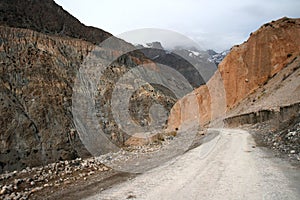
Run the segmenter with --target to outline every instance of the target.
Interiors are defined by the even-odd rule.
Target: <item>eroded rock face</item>
[[[170,131],[178,129],[188,125],[195,122],[199,124],[201,128],[206,125],[214,119],[216,120],[221,118],[225,115],[226,101],[226,95],[224,87],[220,73],[217,71],[207,84],[199,87],[192,92],[176,102],[176,103],[171,110],[168,120],[167,130]],[[218,126],[223,125],[219,124]]]
[[[90,54],[96,47],[92,44],[78,39],[64,38],[46,35],[30,30],[6,27],[0,27],[0,36],[1,40],[0,47],[0,108],[1,112],[0,123],[0,162],[1,166],[0,171],[19,169],[29,166],[35,166],[57,161],[91,156],[80,139],[82,135],[74,123],[73,108],[74,84],[79,70]],[[117,145],[123,145],[130,136],[120,128],[114,118],[112,111],[112,94],[119,80],[132,69],[143,63],[148,63],[148,67],[153,69],[150,76],[160,82],[166,81],[165,77],[160,76],[158,67],[140,53],[134,51],[124,55],[118,51],[105,49],[98,47],[96,63],[97,61],[99,71],[103,70],[102,76],[97,77],[93,76],[95,71],[91,70],[90,78],[94,78],[100,83],[94,86],[97,90],[93,105],[96,109],[99,126],[105,134],[106,140],[99,141],[100,145],[110,140]],[[172,92],[158,84],[158,85],[147,83],[135,91],[130,93],[129,106],[124,110],[117,110],[118,113],[129,112],[133,122],[138,126],[146,126],[158,120],[152,118],[160,113],[151,113],[152,105],[157,103],[166,109],[166,116],[177,99]],[[123,93],[128,85],[120,85],[121,97],[117,99],[117,104],[124,104]],[[117,58],[113,63],[109,61],[112,54]],[[166,124],[166,117],[161,123],[156,125]],[[132,130],[129,134],[134,134],[136,130]],[[79,100],[79,104],[87,103]],[[83,118],[86,116],[74,116]],[[144,75],[148,76],[145,70]]]
[[[0,108],[1,112],[0,123],[0,137],[1,141],[0,152],[0,162],[1,166],[0,171],[5,170],[18,169],[27,166],[34,166],[56,161],[61,160],[72,159],[79,156],[87,156],[88,154],[81,143],[72,120],[72,113],[71,109],[72,97],[72,85],[78,69],[83,59],[93,46],[89,43],[74,39],[62,39],[48,36],[29,30],[5,27],[0,27],[0,35],[1,39],[0,48],[0,58],[1,62],[0,67]]]
[[[7,0],[0,2],[0,12],[4,14],[0,18],[0,121],[0,173],[7,170],[21,169],[27,166],[35,166],[42,165],[60,160],[66,160],[78,157],[91,156],[80,139],[80,132],[76,128],[72,111],[74,84],[79,69],[88,56],[95,47],[93,44],[99,44],[112,35],[97,28],[84,26],[75,18],[65,11],[52,0],[31,0],[27,1],[15,0]],[[111,140],[118,145],[123,145],[130,136],[120,129],[114,119],[111,108],[111,95],[116,84],[123,75],[140,64],[149,63],[150,68],[156,69],[156,65],[142,54],[134,49],[132,45],[115,37],[110,43],[108,49],[100,49],[97,60],[100,68],[106,67],[101,77],[94,77],[100,81],[96,86],[98,93],[94,100],[100,127],[108,138],[101,143]],[[153,121],[150,116],[152,104],[159,104],[166,109],[166,116],[177,99],[165,88],[155,85],[146,84],[131,95],[129,106],[131,117],[136,124],[140,126],[147,125]],[[122,55],[122,51],[127,51],[128,48],[133,50],[127,55]],[[163,80],[157,72],[154,79]],[[114,56],[117,60],[110,60]]]
[[[237,103],[262,85],[282,69],[298,55],[300,51],[300,19],[294,19],[282,18],[283,19],[263,25],[260,29],[253,33],[247,41],[241,45],[233,47],[229,54],[220,65],[219,69],[222,76],[226,93],[226,102],[228,109],[234,107]]]
[[[225,112],[233,108],[242,100],[261,86],[296,58],[300,52],[300,19],[293,19],[283,18],[276,21],[263,25],[259,30],[251,34],[250,38],[245,43],[233,47],[230,52],[220,64],[218,70],[205,86],[200,87],[192,92],[197,96],[200,115],[198,119],[202,125],[220,117],[224,116]],[[186,120],[181,115],[195,109],[195,105],[188,106],[191,95],[188,95],[177,102],[172,109],[169,119],[168,128],[172,130],[182,125]]]
[[[17,0],[5,0],[0,2],[0,61],[0,111],[0,173],[4,170],[11,170],[18,169],[28,166],[34,166],[56,161],[70,159],[80,156],[85,157],[89,155],[81,143],[73,121],[72,110],[72,90],[74,79],[81,64],[85,57],[93,49],[92,44],[98,44],[113,35],[100,29],[85,26],[52,0],[31,0],[27,1]],[[115,45],[119,45],[123,41],[118,40]]]
[[[95,46],[91,43],[77,39],[65,38],[47,35],[30,30],[17,28],[0,27],[0,57],[1,61],[0,70],[0,106],[1,112],[0,127],[0,157],[1,171],[19,169],[29,166],[36,166],[62,160],[73,159],[77,157],[85,157],[90,155],[81,139],[82,133],[75,124],[74,119],[80,120],[88,116],[74,116],[73,98],[75,80],[84,63],[88,60],[97,63],[97,68],[91,71],[87,70],[88,79],[84,80],[94,79],[99,83],[91,88],[96,94],[95,99],[87,99],[93,102],[91,106],[95,107],[97,122],[104,133],[105,138],[95,141],[102,146],[111,141],[116,145],[124,145],[127,140],[139,130],[134,128],[151,125],[162,127],[165,123],[170,110],[178,98],[174,93],[162,84],[170,80],[180,93],[180,96],[184,96],[183,84],[175,80],[175,75],[169,80],[161,74],[158,66],[139,52],[135,51],[122,55],[122,51],[107,49]],[[123,77],[141,64],[147,64],[147,66],[139,71],[141,78],[155,79],[156,83],[148,82],[133,90],[131,81],[124,84],[118,84]],[[122,131],[112,112],[113,107],[118,115],[128,111],[131,123],[135,125],[129,132]],[[123,105],[128,99],[129,105],[124,109],[119,109],[112,106],[112,100],[118,105]],[[161,113],[153,109],[155,103],[166,111]],[[120,96],[116,99],[112,98],[115,89],[119,89]],[[77,100],[78,105],[86,105],[85,98]],[[137,81],[133,73],[127,77],[132,81]],[[95,123],[87,120],[84,126],[89,128],[89,123]],[[123,43],[125,48],[131,48],[130,44]],[[91,51],[95,53],[94,57],[90,60]],[[84,94],[86,88],[78,88]],[[132,88],[126,94],[126,88]],[[97,76],[96,71],[103,71]],[[99,151],[100,154],[108,152]],[[169,74],[163,71],[164,75]]]

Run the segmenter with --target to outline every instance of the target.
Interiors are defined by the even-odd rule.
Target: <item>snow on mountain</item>
[[[229,52],[231,50],[226,50],[222,52],[218,53],[211,49],[204,51],[198,50],[197,48],[193,47],[187,48],[189,47],[184,47],[178,46],[175,48],[171,50],[165,50],[161,44],[160,42],[150,42],[152,43],[141,44],[135,45],[139,48],[148,48],[159,49],[164,50],[166,54],[169,54],[179,52],[189,56],[189,57],[199,59],[206,59],[210,62],[215,64],[217,67],[219,64],[225,57]],[[150,51],[152,52],[151,56],[149,56],[150,58],[155,59],[159,57],[158,53],[159,54],[163,53],[161,52],[159,53]]]
[[[220,53],[217,53],[213,55],[210,56],[209,61],[212,62],[213,62],[217,65],[220,65],[218,64],[222,62],[222,61],[230,51],[231,50],[226,50]]]

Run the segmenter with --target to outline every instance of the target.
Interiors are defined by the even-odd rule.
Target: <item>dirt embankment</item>
[[[281,107],[277,110],[261,110],[257,112],[253,112],[239,115],[227,118],[225,121],[226,126],[230,127],[234,127],[243,126],[251,131],[255,137],[256,141],[259,145],[266,146],[274,150],[277,154],[281,156],[283,155],[288,157],[291,161],[299,164],[300,158],[300,102],[292,105]]]
[[[238,115],[231,117],[225,119],[225,124],[229,127],[234,127],[247,124],[254,124],[261,123],[269,121],[272,121],[274,128],[280,128],[280,125],[298,117],[299,117],[300,107],[300,103],[297,103],[292,105],[282,107],[281,106],[279,110],[261,110],[257,112],[254,112]]]

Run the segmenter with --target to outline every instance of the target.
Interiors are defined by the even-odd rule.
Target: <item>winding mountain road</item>
[[[257,147],[251,135],[246,131],[238,129],[220,129],[218,134],[215,138],[160,166],[144,173],[131,180],[121,183],[88,198],[90,200],[98,199],[105,200],[133,199],[158,200],[196,200],[207,199],[205,200],[226,199],[236,200],[245,199],[281,199],[291,199],[300,200],[300,176],[299,169],[280,159],[276,158],[266,151]]]

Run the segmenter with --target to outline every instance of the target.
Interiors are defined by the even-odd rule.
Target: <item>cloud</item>
[[[95,26],[103,29],[115,35],[135,29],[144,28],[156,28],[172,30],[181,33],[190,37],[208,48],[213,48],[218,51],[229,49],[232,45],[241,43],[248,38],[249,34],[259,28],[263,23],[280,18],[284,16],[295,17],[300,17],[300,0],[246,0],[242,1],[236,0],[229,0],[225,1],[219,0],[163,0],[165,1],[157,0],[148,1],[138,0],[127,0],[129,1],[117,0],[104,1],[90,0],[83,1],[79,0],[54,0],[85,24]]]

